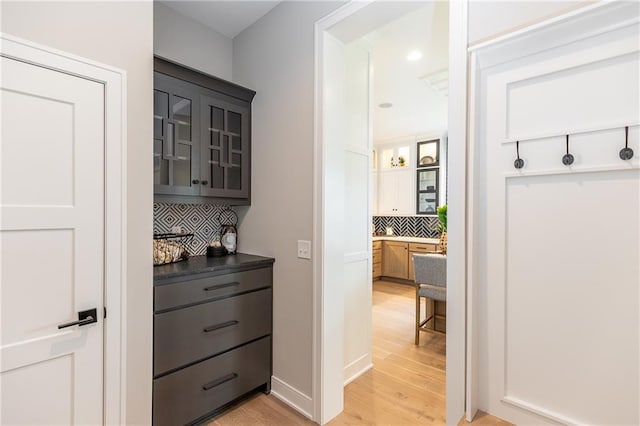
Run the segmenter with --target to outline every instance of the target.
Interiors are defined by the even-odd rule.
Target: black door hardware
[[[65,323],[58,325],[58,329],[61,329],[74,326],[82,326],[97,322],[97,308],[87,310],[78,312],[78,320],[76,321]]]

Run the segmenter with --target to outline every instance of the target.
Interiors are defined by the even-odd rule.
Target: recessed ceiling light
[[[378,104],[379,108],[385,108],[383,109],[391,108],[393,104],[389,102],[384,102],[382,103]]]
[[[407,56],[407,60],[410,61],[416,61],[422,58],[422,54],[420,51],[414,50],[415,51],[411,51]]]

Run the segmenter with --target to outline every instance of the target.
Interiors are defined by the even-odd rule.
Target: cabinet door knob
[[[195,180],[192,180],[192,184],[196,185],[200,183],[201,182],[197,179],[193,179]]]
[[[204,180],[200,183],[203,185],[207,185],[208,183],[208,181],[206,180]]]

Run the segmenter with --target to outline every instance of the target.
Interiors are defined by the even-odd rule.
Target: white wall
[[[153,47],[155,54],[226,80],[232,81],[232,40],[200,23],[189,18],[169,7],[156,1],[153,7],[154,16]]]
[[[239,244],[240,251],[275,256],[274,277],[274,376],[309,398],[312,392],[312,262],[296,258],[296,239],[312,239],[313,158],[314,138],[314,23],[323,16],[338,7],[340,2],[283,2],[235,38],[233,59],[234,81],[258,91],[253,103],[252,204],[243,214]]]
[[[590,4],[595,1],[576,0],[566,1],[495,1],[469,0],[468,13],[468,38],[469,44],[475,44],[544,20]]]
[[[152,138],[152,12],[151,2],[12,2],[2,1],[1,6],[1,32],[20,37],[126,70],[127,74],[127,126],[128,147],[126,155],[128,160],[127,215],[128,238],[127,293],[127,315],[126,336],[127,354],[124,364],[127,372],[126,391],[126,420],[128,424],[144,425],[151,423],[152,297],[152,264],[150,260],[152,227],[152,163],[150,142]]]

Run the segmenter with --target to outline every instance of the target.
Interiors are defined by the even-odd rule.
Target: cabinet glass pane
[[[436,166],[439,164],[439,140],[434,140],[426,141],[422,142],[418,142],[418,157],[417,155],[418,161],[417,167],[421,167]]]
[[[211,118],[210,120],[211,128],[217,130],[225,130],[224,121],[224,110],[213,106],[211,106]]]
[[[435,194],[425,193],[420,193],[418,201],[418,208],[420,213],[430,214],[431,213],[436,213],[436,205]]]
[[[409,166],[410,162],[410,146],[404,146],[398,148],[398,157],[396,160],[396,164],[401,167],[404,167]],[[401,158],[405,161],[402,163],[400,163],[400,158]]]
[[[228,189],[241,190],[241,167],[231,167],[227,168],[228,180]]]
[[[210,136],[209,141],[210,146],[219,147],[220,145],[220,132],[218,131],[209,131]]]
[[[173,163],[173,186],[191,186],[191,145],[177,144],[177,159]]]
[[[232,111],[227,111],[228,126],[227,131],[239,135],[241,135],[241,115]]]
[[[237,150],[241,150],[242,148],[241,138],[237,136],[233,136],[231,137],[232,145],[232,149]]]
[[[437,170],[431,170],[427,171],[418,171],[418,191],[431,191],[435,192],[437,184],[436,179],[437,174]]]
[[[394,152],[393,148],[387,148],[389,149],[384,149],[381,154],[381,164],[382,168],[389,168],[393,167],[393,161],[398,159],[394,159]]]
[[[162,158],[162,139],[154,139],[154,184],[169,185],[169,176],[168,171],[169,165],[169,161]]]
[[[220,163],[220,151],[217,149],[211,149],[211,153],[210,156],[211,156],[210,160],[211,164],[215,165],[219,165]]]
[[[217,150],[211,150],[211,155],[209,187],[212,188],[220,189],[224,188],[224,168],[219,165],[220,161],[220,152]]]
[[[241,166],[242,155],[239,153],[232,153],[231,164],[233,167],[240,168]]]
[[[176,139],[184,141],[192,141],[191,133],[192,107],[191,100],[178,96],[173,95],[173,105],[172,109],[173,115],[173,119],[177,127]]]
[[[159,138],[163,137],[163,130],[164,120],[168,119],[169,113],[168,107],[169,103],[169,97],[168,93],[157,90],[154,90],[154,137]]]

